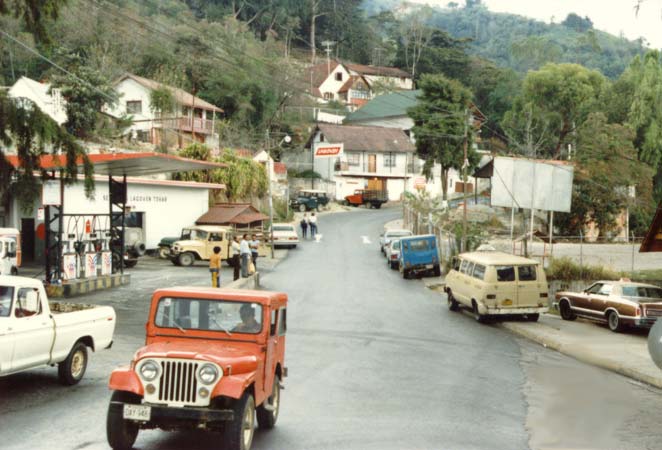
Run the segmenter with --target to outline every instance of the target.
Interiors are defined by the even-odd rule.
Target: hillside
[[[491,12],[477,0],[473,6],[462,8],[429,8],[428,23],[445,31],[454,37],[470,40],[466,48],[468,53],[493,61],[501,67],[508,67],[520,72],[538,68],[547,62],[567,62],[578,63],[590,68],[598,70],[610,78],[617,78],[627,66],[635,55],[643,54],[646,50],[641,41],[631,41],[593,28],[590,20],[582,19],[577,16],[565,20],[561,23],[549,24],[517,15]],[[376,14],[382,11],[398,9],[403,2],[399,0],[367,0],[362,4],[367,14]],[[412,11],[411,5],[406,11]]]

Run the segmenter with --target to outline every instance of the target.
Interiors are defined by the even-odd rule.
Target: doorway
[[[23,261],[30,262],[34,261],[35,249],[35,218],[22,218],[21,221],[21,229],[20,231],[21,237],[22,257]]]
[[[368,172],[371,173],[375,173],[376,171],[376,154],[369,154],[368,157]]]

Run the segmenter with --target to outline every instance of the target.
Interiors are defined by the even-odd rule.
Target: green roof
[[[412,91],[399,91],[387,94],[383,94],[376,97],[371,100],[362,107],[345,117],[344,123],[360,122],[390,117],[407,116],[407,110],[417,104],[416,98],[421,94],[421,90],[414,90]]]

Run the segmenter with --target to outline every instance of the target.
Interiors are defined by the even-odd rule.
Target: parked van
[[[493,315],[521,315],[532,321],[537,321],[540,313],[548,312],[548,287],[544,269],[538,261],[501,252],[488,251],[465,253],[454,258],[452,270],[446,275],[446,285],[444,289],[447,294],[449,310],[458,311],[461,305],[468,307],[473,311],[475,319],[480,322],[485,322]]]
[[[439,277],[441,274],[436,238],[434,235],[417,235],[419,236],[401,237],[400,242],[399,269],[405,279],[415,274],[424,273],[432,274]]]

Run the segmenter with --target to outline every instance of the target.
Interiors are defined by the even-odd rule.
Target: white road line
[[[368,236],[362,236],[363,245],[364,244],[371,244],[371,242]]]

